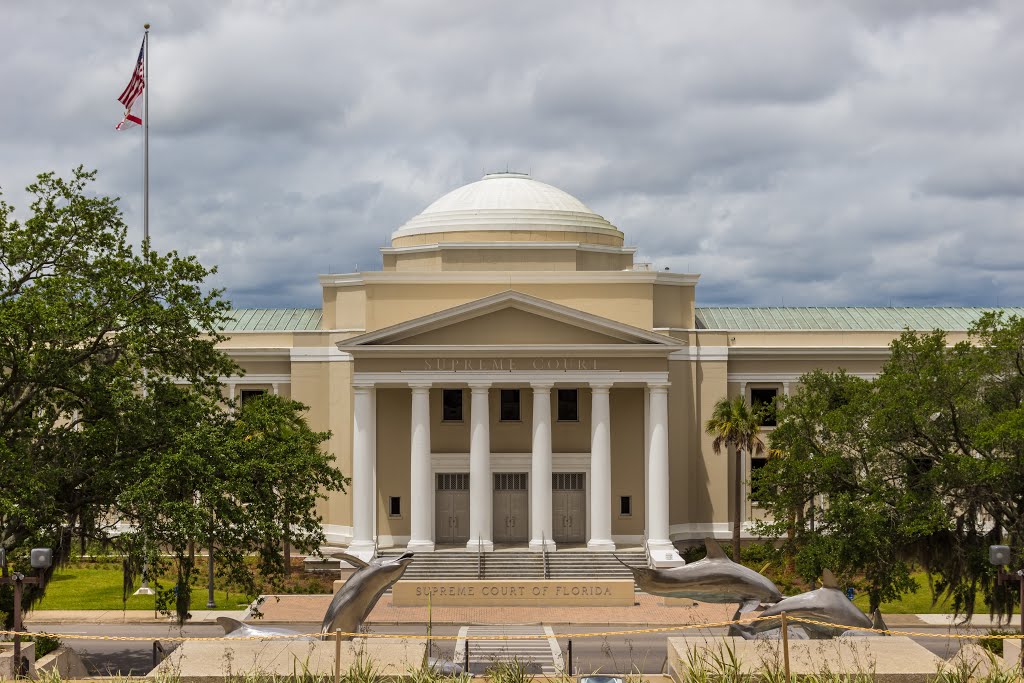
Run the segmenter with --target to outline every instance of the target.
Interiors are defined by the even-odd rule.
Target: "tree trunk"
[[[736,449],[737,456],[736,458],[734,478],[734,497],[733,530],[733,561],[739,563],[741,559],[740,538],[741,513],[742,503],[741,489],[742,483],[741,478],[743,453],[742,449]]]

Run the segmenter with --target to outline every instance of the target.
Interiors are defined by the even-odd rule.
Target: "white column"
[[[278,396],[279,394],[279,383],[274,382],[276,383],[272,383],[272,392],[274,396]]]
[[[783,382],[783,394],[786,398],[790,396],[790,382]]]
[[[470,537],[467,543],[467,549],[488,552],[493,550],[492,529],[493,501],[492,496],[493,490],[490,461],[489,421],[489,395],[490,383],[471,383],[470,436]]]
[[[587,545],[589,550],[611,551],[616,549],[611,537],[611,452],[610,429],[610,384],[598,384],[590,383],[592,401],[591,422],[591,477],[590,496],[591,500],[590,519],[590,538]]]
[[[434,550],[433,531],[433,516],[431,512],[431,483],[430,405],[429,401],[430,384],[411,384],[412,400],[411,407],[410,492],[409,511],[411,532],[408,550],[415,552],[428,552]]]
[[[235,393],[236,385],[234,382],[228,382],[228,396],[229,400],[234,401],[235,397]]]
[[[353,457],[351,490],[353,529],[353,538],[347,551],[366,561],[375,555],[375,546],[373,537],[374,501],[374,486],[373,481],[375,454],[374,450],[375,438],[374,389],[371,385],[354,385],[353,435]]]
[[[649,389],[649,421],[648,516],[649,520],[648,537],[648,548],[655,562],[661,559],[671,559],[667,555],[677,556],[669,538],[669,508],[670,492],[669,469],[668,428],[668,384],[650,384]],[[682,482],[677,482],[677,486],[681,486]]]
[[[546,547],[548,551],[556,549],[552,536],[552,455],[551,432],[551,391],[554,383],[532,383],[533,395],[533,418],[531,475],[530,490],[531,508],[530,515],[531,537],[529,549],[539,551]]]

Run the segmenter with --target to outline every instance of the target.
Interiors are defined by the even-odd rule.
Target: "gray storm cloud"
[[[884,305],[1024,303],[1024,128],[1019,124],[1024,106],[1024,6],[1016,2],[605,2],[408,2],[377,3],[139,2],[120,12],[103,12],[85,3],[10,3],[4,7],[0,147],[4,152],[0,181],[6,199],[24,209],[23,186],[44,169],[66,173],[78,163],[101,171],[97,191],[117,195],[136,234],[141,220],[141,133],[114,133],[120,114],[116,98],[130,74],[145,20],[153,23],[151,66],[152,231],[157,248],[192,253],[220,269],[215,281],[238,306],[301,306],[318,304],[317,272],[379,268],[378,248],[398,226],[442,194],[491,170],[522,169],[579,197],[622,229],[644,261],[703,274],[697,295],[701,304]]]

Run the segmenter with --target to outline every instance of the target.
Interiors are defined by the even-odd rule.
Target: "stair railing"
[[[550,579],[550,573],[549,560],[547,550],[545,534],[542,531],[542,548],[541,546],[542,553],[543,579]]]
[[[643,533],[643,538],[642,542],[645,555],[646,559],[646,563],[648,567],[653,568],[654,564],[653,559],[651,555],[647,537],[646,528]]]
[[[478,540],[477,551],[478,557],[477,580],[483,580],[484,576],[483,556],[482,549],[482,536],[478,535]]]

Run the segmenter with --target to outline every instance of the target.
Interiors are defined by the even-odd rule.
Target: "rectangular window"
[[[240,393],[240,405],[244,407],[246,403],[256,397],[261,396],[266,394],[268,392],[265,390],[242,390]]]
[[[565,421],[574,422],[579,420],[578,405],[578,389],[557,389],[557,417],[558,421]]]
[[[750,392],[751,397],[750,404],[754,411],[761,415],[761,426],[776,426],[775,400],[779,390],[772,388],[752,388]]]
[[[620,511],[619,515],[622,517],[627,517],[631,516],[632,512],[632,507],[631,496],[620,496]]]
[[[442,389],[442,404],[443,402],[442,417],[443,421],[448,422],[461,422],[463,419],[463,389]]]
[[[759,504],[758,494],[759,486],[759,477],[763,468],[764,468],[768,461],[767,457],[761,456],[762,457],[752,456],[750,459],[750,481],[749,485],[750,489],[750,496],[751,502],[755,505]]]
[[[398,496],[389,496],[389,502],[388,513],[389,517],[394,518],[401,517],[401,498]]]
[[[520,421],[520,390],[516,389],[500,389],[500,421]]]

